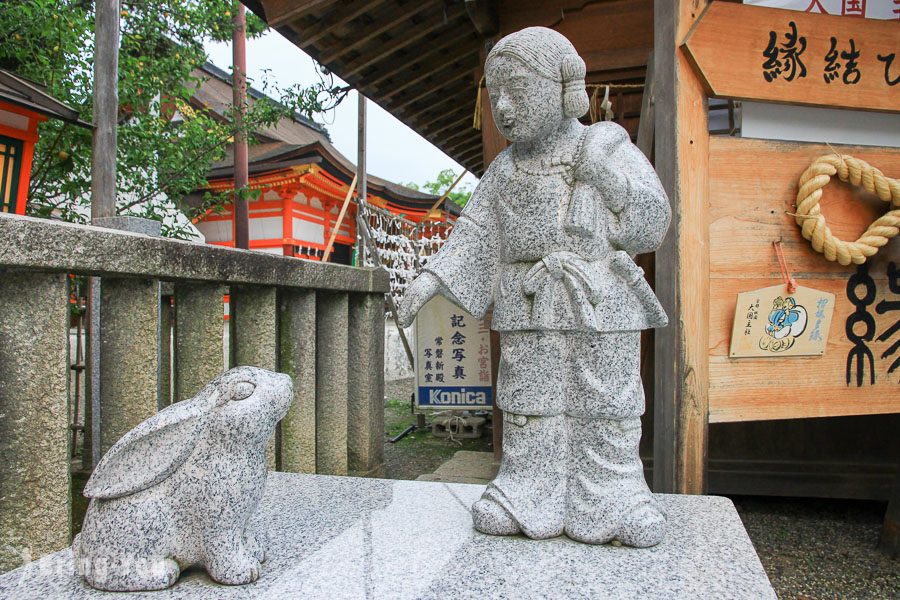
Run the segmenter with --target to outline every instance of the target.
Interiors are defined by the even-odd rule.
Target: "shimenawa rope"
[[[813,249],[823,254],[828,261],[837,261],[840,265],[861,264],[900,233],[900,180],[887,177],[878,169],[864,161],[848,155],[840,155],[836,153],[822,156],[814,160],[800,178],[795,213],[791,213],[800,227],[803,237],[811,242]],[[835,174],[843,181],[858,186],[878,196],[882,201],[891,203],[891,210],[870,224],[860,238],[852,242],[842,240],[834,236],[820,211],[820,201],[824,188]]]

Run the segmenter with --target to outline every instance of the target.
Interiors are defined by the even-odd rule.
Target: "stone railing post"
[[[92,415],[94,457],[97,461],[111,446],[136,425],[157,412],[160,398],[161,327],[160,318],[160,284],[157,279],[134,277],[106,277],[91,280],[91,349],[92,377],[98,386],[92,385],[94,408]],[[93,220],[95,225],[157,237],[160,233],[160,222],[137,217],[117,216]]]
[[[218,284],[192,283],[178,283],[175,287],[175,351],[174,402],[192,398],[200,389],[224,370],[224,306],[223,301],[227,288]]]
[[[230,334],[231,366],[254,366],[278,372],[278,320],[277,289],[273,287],[243,287],[233,286],[230,291]],[[279,427],[267,445],[267,467],[272,470],[280,468],[279,447]]]
[[[312,290],[284,290],[281,295],[280,336],[280,361],[281,371],[291,376],[294,383],[294,399],[290,409],[281,423],[281,467],[285,472],[316,473],[316,292]]]
[[[384,294],[352,294],[349,301],[348,374],[348,451],[349,471],[351,475],[372,476],[382,475],[383,468],[384,374]]]
[[[137,425],[158,411],[160,354],[159,281],[154,279],[104,278],[101,283],[101,313],[99,378],[100,382],[100,433],[101,455],[125,434]]]
[[[348,426],[348,293],[319,292],[317,296],[316,317],[316,463],[318,474],[346,475],[348,471],[347,438]]]
[[[70,484],[68,382],[69,307],[67,277],[63,274],[23,273],[4,273],[0,281],[0,427],[0,573],[9,570],[44,554],[62,549],[70,543]]]

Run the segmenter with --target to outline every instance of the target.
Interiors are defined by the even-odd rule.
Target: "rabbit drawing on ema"
[[[171,405],[134,428],[109,449],[88,481],[83,494],[91,500],[81,533],[74,540],[73,551],[76,570],[92,588],[111,591],[161,590],[175,584],[182,569],[196,564],[204,567],[212,579],[223,584],[245,584],[257,579],[266,552],[247,525],[263,494],[267,475],[265,447],[278,421],[286,414],[293,397],[290,377],[253,367],[238,367],[228,371],[203,388],[194,398]]]

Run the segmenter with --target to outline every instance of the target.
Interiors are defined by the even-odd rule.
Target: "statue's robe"
[[[666,315],[632,256],[657,249],[669,224],[671,208],[653,168],[618,125],[603,122],[586,128],[572,121],[570,139],[539,167],[516,158],[513,146],[496,157],[457,222],[444,248],[424,267],[441,281],[446,293],[478,319],[493,305],[492,327],[502,334],[497,403],[504,412],[504,462],[482,499],[496,504],[531,538],[547,538],[566,532],[573,538],[600,544],[616,537],[638,545],[656,544],[658,533],[646,533],[656,511],[637,452],[644,398],[640,375],[640,330],[666,325]],[[476,503],[476,526],[491,534],[507,530],[479,511]]]

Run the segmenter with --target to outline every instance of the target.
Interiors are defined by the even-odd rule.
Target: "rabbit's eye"
[[[252,382],[246,381],[239,381],[232,384],[231,397],[231,401],[238,401],[246,399],[252,395],[256,387]]]

